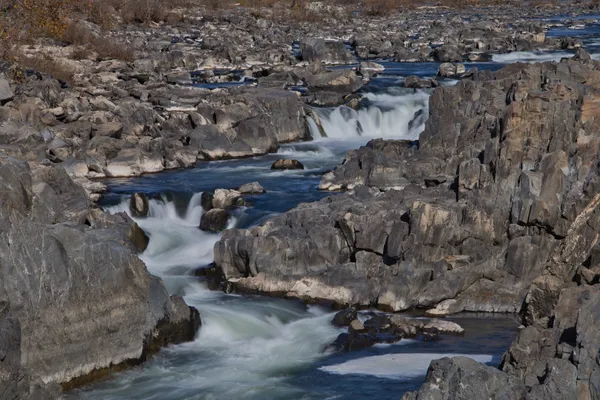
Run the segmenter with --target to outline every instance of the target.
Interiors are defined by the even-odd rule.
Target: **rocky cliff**
[[[526,327],[506,354],[502,366],[504,372],[455,360],[432,363],[425,387],[406,398],[450,398],[489,398],[515,398],[514,393],[531,398],[595,398],[597,394],[597,298],[600,206],[598,156],[600,137],[597,91],[600,87],[600,75],[597,62],[573,59],[555,63],[509,66],[496,73],[476,73],[452,87],[437,88],[430,100],[430,117],[418,142],[376,140],[348,154],[343,164],[322,178],[322,188],[351,190],[316,203],[304,204],[249,230],[229,230],[215,246],[216,262],[231,289],[281,294],[313,301],[332,301],[341,305],[372,306],[397,311],[420,307],[437,316],[464,311],[520,312]],[[457,384],[474,390],[452,397]]]
[[[32,170],[26,162],[0,155],[0,303],[2,307],[2,348],[0,387],[8,398],[52,398],[58,392],[57,383],[69,388],[127,364],[136,364],[164,345],[193,339],[200,322],[198,312],[186,305],[180,297],[170,297],[159,279],[151,276],[137,256],[130,237],[136,231],[131,220],[122,215],[110,216],[89,207],[85,190],[71,180],[62,167],[36,165]]]

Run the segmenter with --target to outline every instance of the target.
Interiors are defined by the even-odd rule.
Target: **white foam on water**
[[[349,374],[366,375],[370,375],[382,378],[404,380],[420,377],[425,375],[430,364],[434,360],[446,357],[455,357],[459,356],[468,357],[482,363],[490,363],[494,356],[477,354],[476,355],[460,354],[420,353],[398,353],[396,354],[389,354],[359,358],[334,365],[320,367],[319,369],[329,373],[343,375]]]
[[[191,269],[213,261],[213,246],[221,236],[201,231],[199,225],[203,210],[201,206],[201,193],[196,193],[191,198],[184,213],[180,215],[177,210],[175,203],[163,196],[160,200],[156,199],[150,199],[148,216],[144,218],[133,217],[129,208],[129,197],[123,199],[120,204],[105,209],[109,213],[125,212],[149,235],[149,243],[147,249],[139,256],[147,265],[150,272],[161,277],[172,275],[171,271],[176,267]],[[235,224],[233,217],[228,224]]]
[[[573,53],[563,51],[547,52],[539,52],[518,51],[504,54],[496,54],[492,55],[492,61],[499,63],[533,62],[539,62],[552,61],[559,62],[563,58],[569,58],[573,56]]]
[[[372,346],[374,347],[385,348],[389,347],[400,346],[404,346],[412,344],[419,342],[418,341],[414,339],[403,339],[399,341],[392,343],[379,343]]]
[[[276,153],[287,157],[288,158],[294,158],[301,161],[305,160],[310,161],[318,161],[335,157],[335,154],[330,149],[318,142],[311,142],[307,143],[301,143],[282,146]]]
[[[356,110],[346,106],[341,106],[334,108],[319,108],[314,110],[318,115],[327,138],[339,139],[356,137],[404,139],[415,140],[424,129],[425,117],[416,115],[420,110],[424,110],[424,115],[427,115],[429,94],[422,91],[404,95],[367,93],[363,96],[370,101],[370,105]],[[313,119],[309,117],[309,128],[313,138],[320,138],[321,135]]]
[[[301,303],[275,299],[255,299],[209,291],[206,283],[193,277],[190,272],[201,265],[212,261],[214,245],[221,235],[202,232],[198,227],[202,213],[200,193],[193,195],[184,211],[178,212],[174,202],[165,197],[149,200],[149,213],[147,218],[133,218],[150,237],[148,249],[140,255],[152,273],[162,277],[169,292],[183,295],[186,303],[199,309],[202,325],[194,341],[165,349],[142,369],[136,369],[119,374],[112,381],[98,384],[93,390],[78,393],[80,398],[110,400],[129,398],[160,399],[182,399],[199,398],[203,399],[242,398],[256,399],[275,398],[299,398],[299,389],[285,382],[286,376],[326,355],[324,350],[341,332],[330,324],[334,314],[316,306],[307,307]],[[124,197],[120,204],[105,208],[110,213],[125,212],[131,215],[129,208],[129,197]]]

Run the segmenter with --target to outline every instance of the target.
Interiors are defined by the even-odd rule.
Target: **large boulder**
[[[265,189],[261,186],[259,182],[252,182],[243,185],[238,188],[238,191],[242,194],[260,194],[265,193]]]
[[[324,72],[313,75],[308,75],[306,79],[309,90],[313,91],[340,92],[347,94],[353,93],[361,87],[362,83],[353,70],[335,70],[334,71]]]
[[[226,210],[218,208],[214,208],[203,214],[201,218],[199,228],[204,231],[213,233],[217,233],[223,231],[227,227],[227,223],[229,218],[229,214]]]
[[[271,166],[272,171],[273,170],[300,170],[304,169],[304,165],[299,161],[291,159],[279,159],[274,162]]]
[[[59,181],[68,177],[42,169],[31,171],[27,164],[7,157],[0,157],[0,272],[2,277],[0,291],[10,303],[10,313],[20,326],[20,363],[15,367],[25,369],[46,383],[59,383],[68,388],[89,381],[118,365],[139,362],[165,345],[193,339],[200,322],[197,311],[188,307],[180,297],[170,297],[160,280],[149,274],[129,238],[132,222],[126,215],[108,216],[97,210],[88,210],[83,222],[80,212],[65,213],[63,196],[76,205],[78,197],[87,205],[86,194],[80,186]],[[50,222],[48,215],[56,216]]]
[[[306,38],[300,44],[301,53],[303,61],[314,62],[318,62],[328,64],[352,64],[356,62],[356,57],[350,54],[343,42],[339,41],[327,41],[322,38]]]
[[[447,400],[492,399],[518,399],[525,398],[525,387],[519,384],[517,379],[500,371],[494,367],[486,366],[466,357],[454,357],[432,361],[423,385],[417,392],[406,393],[401,399],[406,400],[421,400],[432,399]]]

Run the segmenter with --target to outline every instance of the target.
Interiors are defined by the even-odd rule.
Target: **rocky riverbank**
[[[517,10],[496,5],[482,14],[476,9],[420,8],[378,17],[347,13],[347,8],[310,5],[322,22],[280,20],[275,9],[258,16],[240,8],[211,16],[196,9],[185,24],[132,26],[106,33],[89,21],[80,21],[87,33],[126,44],[135,56],[125,61],[93,54],[75,56],[79,45],[63,43],[32,44],[19,49],[28,56],[49,59],[69,72],[67,80],[21,65],[2,63],[0,79],[0,370],[0,392],[11,398],[55,398],[61,387],[70,388],[143,360],[164,345],[191,340],[200,324],[198,312],[167,292],[161,281],[151,275],[137,256],[147,242],[143,232],[125,215],[108,216],[93,205],[105,187],[94,178],[131,176],[196,165],[196,161],[255,156],[278,150],[279,144],[310,139],[305,116],[316,105],[358,104],[357,90],[382,67],[363,60],[383,58],[405,61],[460,61],[488,59],[490,54],[518,50],[579,48],[578,40],[546,38],[548,23],[530,19],[565,12],[565,8]],[[323,177],[322,189],[352,189],[349,193],[299,207],[253,229],[227,231],[215,248],[216,266],[231,288],[362,307],[378,307],[397,312],[418,306],[437,316],[464,311],[521,312],[527,325],[507,355],[501,371],[488,374],[501,382],[518,383],[516,390],[547,390],[558,377],[573,377],[567,383],[583,393],[595,393],[594,325],[597,235],[597,99],[593,91],[600,86],[597,64],[580,53],[579,60],[550,64],[511,66],[497,73],[473,71],[455,87],[437,88],[431,100],[429,123],[419,142],[377,141],[348,154],[345,164]],[[454,361],[439,364],[448,377],[453,368],[483,368]],[[325,69],[328,64],[355,65],[355,70]],[[412,322],[401,329],[426,331],[430,329]],[[559,353],[529,344],[552,343]],[[545,373],[541,386],[532,379]]]
[[[88,205],[89,201],[83,188],[73,182],[62,167],[36,165],[31,168],[27,162],[1,155],[0,162],[0,259],[2,282],[0,286],[2,335],[1,392],[9,398],[54,398],[61,384],[68,388],[88,381],[125,366],[138,363],[167,344],[191,340],[200,324],[199,312],[187,306],[179,296],[170,297],[159,279],[151,276],[137,256],[131,240],[140,234],[130,219],[123,215],[110,216]]]
[[[395,312],[419,307],[436,316],[468,311],[520,313],[526,326],[505,356],[502,366],[505,373],[459,359],[433,363],[426,384],[418,394],[410,394],[405,398],[448,398],[456,389],[464,399],[517,394],[530,398],[594,398],[598,391],[594,300],[597,296],[598,204],[598,119],[596,91],[600,84],[599,64],[580,51],[579,56],[558,63],[514,64],[495,73],[479,72],[452,87],[438,88],[430,99],[430,116],[418,142],[375,140],[359,150],[350,152],[342,165],[322,178],[322,188],[352,189],[347,193],[298,207],[249,230],[228,230],[214,248],[216,264],[233,290],[277,294],[312,301],[329,301],[342,306],[377,307]]]
[[[562,7],[522,10],[516,15],[513,7],[492,6],[494,19],[476,9],[419,8],[382,16],[368,15],[359,8],[352,14],[348,8],[312,3],[306,11],[328,23],[294,20],[286,8],[277,7],[256,13],[240,7],[211,14],[201,9],[189,10],[184,22],[146,27],[130,26],[126,29],[105,32],[88,20],[74,24],[75,32],[126,46],[133,60],[109,59],[93,52],[82,58],[79,44],[21,46],[25,60],[52,60],[53,69],[71,73],[69,81],[54,79],[42,71],[5,64],[0,80],[3,123],[0,127],[0,145],[5,153],[30,161],[63,164],[72,177],[80,178],[124,177],[195,165],[196,161],[254,156],[276,151],[280,143],[310,139],[305,119],[309,105],[357,104],[357,98],[351,95],[383,67],[370,63],[357,64],[358,60],[393,59],[400,61],[461,61],[489,59],[491,54],[520,50],[551,49],[574,49],[582,45],[578,40],[547,38],[545,32],[553,23],[533,19],[564,12]],[[355,64],[357,70],[324,70],[326,64]],[[98,193],[102,186],[86,184],[89,193]],[[590,10],[570,8],[573,13]]]

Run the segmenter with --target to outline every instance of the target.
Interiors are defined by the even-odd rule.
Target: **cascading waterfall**
[[[149,236],[149,246],[140,256],[151,273],[161,277],[170,293],[183,295],[186,303],[200,310],[202,326],[195,341],[166,349],[142,370],[121,373],[107,386],[100,384],[91,391],[83,393],[83,398],[92,399],[114,400],[126,398],[155,399],[220,399],[224,398],[273,399],[293,399],[298,389],[285,382],[286,375],[306,366],[323,356],[325,346],[333,341],[340,332],[329,323],[333,314],[318,307],[307,307],[298,302],[266,298],[250,299],[208,290],[205,283],[192,276],[193,270],[212,261],[214,245],[221,235],[202,232],[198,227],[203,211],[200,204],[201,192],[192,196],[184,210],[179,210],[175,201],[163,196],[159,199],[149,199],[149,216],[142,218],[131,217]],[[124,212],[131,216],[128,197],[123,197],[121,203],[104,209],[111,213]],[[231,219],[229,227],[235,226],[235,219]]]
[[[194,270],[213,262],[213,248],[221,235],[202,232],[198,226],[203,213],[200,192],[183,199],[177,194],[150,199],[148,217],[132,218],[149,236],[148,248],[140,255],[151,273],[162,278],[169,293],[182,295],[187,303],[200,311],[202,324],[195,341],[164,349],[143,367],[117,374],[110,380],[67,394],[68,399],[110,400],[125,399],[163,400],[266,399],[278,400],[299,399],[307,400],[397,398],[397,394],[419,385],[431,359],[461,350],[460,339],[430,343],[407,340],[386,347],[376,346],[358,353],[326,354],[325,349],[343,331],[330,324],[334,312],[315,306],[307,306],[297,301],[251,296],[241,296],[209,291],[205,282],[194,276]],[[213,190],[227,182],[232,187],[259,180],[268,193],[250,199],[255,207],[238,211],[229,222],[229,228],[257,223],[273,213],[282,212],[304,201],[318,200],[323,194],[316,189],[322,172],[338,164],[347,150],[358,147],[373,137],[417,139],[427,117],[428,94],[424,92],[406,93],[393,89],[384,94],[368,93],[364,95],[369,104],[357,111],[344,107],[314,110],[327,137],[317,135],[320,129],[316,121],[308,119],[316,141],[283,145],[277,154],[252,159],[215,162],[176,174],[165,174],[161,181],[152,180],[150,186],[142,184],[136,189],[151,187],[161,191],[175,192],[182,187],[196,191]],[[274,159],[282,156],[298,159],[307,166],[304,171],[273,171],[269,168]],[[104,208],[110,213],[124,212],[130,215],[129,196],[124,196],[119,204]],[[486,350],[482,348],[473,349],[467,346],[468,354]],[[490,355],[478,355],[481,361],[490,361]],[[432,346],[436,349],[435,354],[427,355]],[[132,192],[136,183],[128,180]],[[363,322],[366,316],[358,314]]]
[[[317,114],[317,117],[309,117],[308,122],[310,131],[313,138],[323,138],[322,132],[323,130],[327,138],[337,139],[359,137],[415,140],[423,130],[427,115],[429,94],[423,91],[419,91],[409,94],[365,93],[363,97],[369,104],[356,110],[346,106],[341,106],[334,108],[316,108],[312,111]]]

